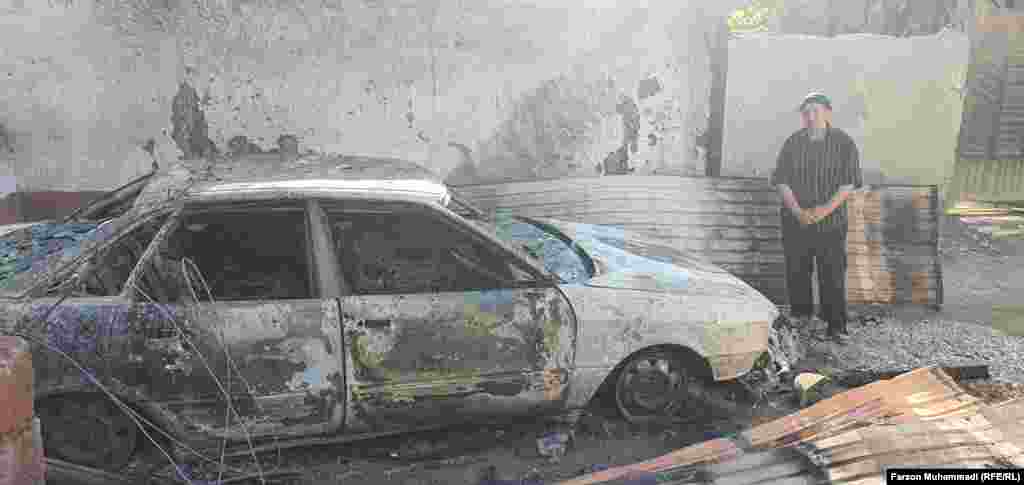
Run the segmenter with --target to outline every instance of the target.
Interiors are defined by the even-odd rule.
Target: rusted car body
[[[765,297],[727,273],[661,245],[606,228],[555,221],[477,217],[427,170],[398,160],[312,154],[284,164],[276,155],[182,162],[115,191],[65,222],[24,225],[0,234],[0,313],[4,328],[36,341],[36,390],[48,443],[76,440],[71,434],[85,432],[100,444],[72,444],[57,451],[64,460],[111,469],[123,464],[137,437],[133,426],[97,423],[89,430],[61,431],[85,425],[80,415],[111,409],[99,383],[172,438],[198,446],[224,439],[237,440],[343,434],[355,437],[504,416],[557,414],[584,406],[613,371],[637,352],[654,348],[686,352],[708,376],[721,381],[745,374],[767,348],[769,327],[779,313]]]

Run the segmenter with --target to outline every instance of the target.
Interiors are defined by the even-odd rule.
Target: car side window
[[[198,276],[206,281],[214,299],[226,301],[280,299],[308,299],[313,297],[305,213],[301,206],[280,208],[254,208],[242,210],[212,210],[184,214],[178,227],[173,231],[155,259],[155,263],[162,273],[174,273],[163,281],[176,283],[178,287],[185,284],[181,261],[187,258],[195,264],[195,268],[188,267],[193,288],[169,288],[170,299],[179,301],[191,297],[191,290],[204,301],[208,298],[205,289],[201,287]],[[196,268],[201,275],[194,274]]]
[[[517,270],[497,253],[468,233],[460,230],[434,217],[418,212],[376,213],[338,212],[328,210],[328,222],[339,257],[342,274],[356,294],[386,294],[473,291],[507,287],[516,282],[527,280],[529,275]]]
[[[169,214],[164,214],[144,223],[127,233],[105,248],[101,250],[88,262],[83,274],[82,289],[87,295],[98,296],[114,296],[122,293],[132,271],[138,263],[146,249],[151,243],[159,230],[168,219]]]

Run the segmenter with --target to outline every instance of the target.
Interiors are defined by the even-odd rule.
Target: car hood
[[[670,243],[629,233],[625,230],[613,227],[544,219],[544,223],[549,224],[565,234],[595,262],[595,275],[582,283],[586,286],[683,294],[704,294],[765,299],[758,291],[726,271],[691,253],[671,247]]]
[[[60,223],[48,221],[0,226],[0,296],[16,297],[38,282],[40,277],[59,268],[64,264],[78,257],[83,248],[91,246],[103,240],[108,233],[96,231],[99,223]]]

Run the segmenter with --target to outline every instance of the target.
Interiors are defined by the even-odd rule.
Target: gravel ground
[[[819,321],[807,328],[796,330],[804,358],[796,364],[799,369],[827,372],[851,370],[866,370],[873,371],[911,369],[927,366],[952,366],[985,363],[989,365],[993,380],[1007,382],[1024,383],[1024,338],[1008,335],[984,325],[941,319],[912,319],[882,318],[877,320],[853,321],[849,324],[850,336],[845,343],[839,344],[823,339],[825,324]]]
[[[824,334],[825,324],[819,320],[795,333],[804,357],[796,368],[826,372],[845,370],[899,370],[931,365],[950,366],[972,364],[989,364],[993,382],[1024,383],[1024,329],[1012,328],[1012,334],[992,326],[992,308],[996,305],[1019,304],[1024,293],[1024,241],[993,240],[985,233],[962,223],[957,218],[947,217],[943,220],[940,244],[945,290],[944,306],[941,312],[920,308],[873,307],[852,309],[849,327],[851,335],[846,344],[839,345],[819,337]]]

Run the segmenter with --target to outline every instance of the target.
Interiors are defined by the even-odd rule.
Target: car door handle
[[[362,322],[368,328],[390,328],[392,321],[389,319],[367,319]]]

